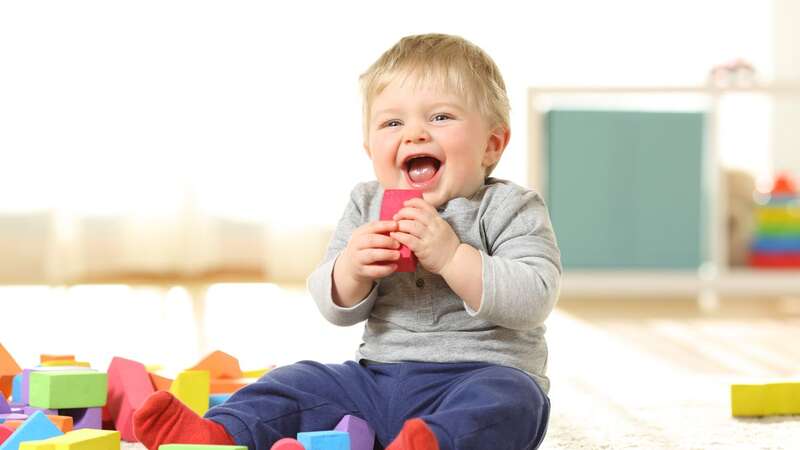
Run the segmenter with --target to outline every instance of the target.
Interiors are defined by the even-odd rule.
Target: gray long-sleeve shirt
[[[308,288],[323,316],[335,325],[348,326],[366,320],[363,342],[356,353],[356,359],[383,362],[421,361],[432,362],[486,362],[518,368],[532,376],[547,393],[550,383],[546,375],[547,352],[544,321],[557,301],[561,273],[560,254],[544,202],[538,194],[505,180],[489,178],[471,198],[455,198],[438,208],[439,215],[449,223],[462,242],[479,250],[481,256],[483,288],[480,308],[475,312],[451,290],[442,277],[425,270],[419,264],[415,273],[396,273],[378,281],[363,301],[350,308],[339,307],[332,300],[332,278],[335,261],[346,246],[354,229],[366,223],[378,220],[383,192],[377,181],[358,184],[351,192],[351,198],[332,238],[323,261],[308,278]]]

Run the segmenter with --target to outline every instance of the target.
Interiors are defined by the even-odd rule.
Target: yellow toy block
[[[247,371],[243,371],[243,378],[253,378],[257,379],[259,378],[268,372],[273,368],[271,366],[270,368],[251,370]]]
[[[44,440],[22,442],[19,447],[19,450],[120,450],[120,435],[119,431],[91,429],[87,428],[72,431],[63,435]]]
[[[46,362],[55,360],[64,361],[75,361],[75,355],[65,355],[45,354],[40,354],[40,362]]]
[[[209,409],[210,381],[210,372],[205,370],[189,370],[179,373],[171,385],[169,391],[196,413],[202,416]]]
[[[42,367],[60,367],[64,366],[81,367],[89,368],[91,363],[72,360],[49,360],[40,363],[39,366]]]
[[[762,384],[731,384],[731,403],[732,415],[738,417],[800,414],[800,382],[778,382]]]

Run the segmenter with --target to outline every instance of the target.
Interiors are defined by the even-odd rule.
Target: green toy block
[[[106,373],[90,371],[69,370],[71,371],[35,371],[30,373],[29,388],[29,404],[34,407],[51,409],[100,407],[106,405],[108,385]]]
[[[239,446],[235,445],[231,446],[227,445],[208,445],[186,444],[162,444],[159,448],[159,450],[248,450],[246,446]]]

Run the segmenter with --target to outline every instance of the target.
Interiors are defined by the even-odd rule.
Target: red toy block
[[[771,195],[788,195],[792,196],[796,194],[797,191],[790,177],[786,174],[782,174],[777,176],[774,182],[773,187],[771,191]]]
[[[380,220],[393,220],[393,216],[402,208],[405,201],[414,198],[423,198],[423,191],[417,190],[395,189],[386,189],[384,193],[381,206],[380,216]],[[399,249],[401,254],[400,258],[397,262],[398,265],[397,272],[415,272],[417,260],[415,256],[411,250],[403,244]]]
[[[294,439],[290,438],[283,438],[276,442],[271,448],[271,450],[305,450],[305,447],[298,441]]]
[[[113,421],[123,440],[131,442],[137,442],[133,432],[132,418],[134,413],[142,404],[147,397],[154,392],[150,377],[143,364],[138,362],[114,356],[108,370],[108,401],[105,407]]]
[[[1,444],[16,430],[7,426],[0,424],[0,444]]]
[[[163,376],[150,372],[148,374],[155,390],[160,391],[169,391],[173,380]]]

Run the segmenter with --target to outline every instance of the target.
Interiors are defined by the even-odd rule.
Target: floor
[[[692,299],[644,300],[562,299],[548,321],[552,411],[549,433],[541,449],[791,449],[800,447],[800,416],[740,420],[730,416],[729,387],[732,382],[761,382],[785,378],[800,380],[800,299],[751,299],[723,300],[717,311],[701,311]],[[4,323],[3,343],[23,365],[33,365],[39,353],[71,353],[102,368],[114,354],[178,369],[210,349],[222,349],[239,357],[244,370],[308,359],[335,362],[351,357],[361,333],[360,327],[339,328],[321,321],[302,286],[284,287],[261,284],[216,286],[203,298],[200,312],[188,292],[180,288],[80,287],[65,289],[0,287],[0,305],[19,319]],[[242,318],[241,308],[248,308],[252,313]],[[129,450],[142,448],[134,444],[125,444]]]

